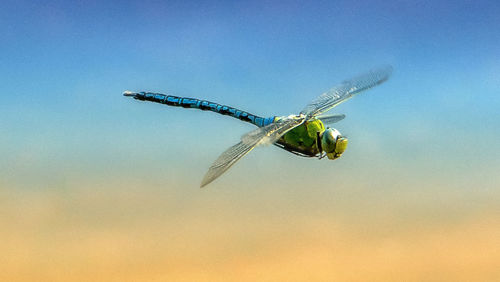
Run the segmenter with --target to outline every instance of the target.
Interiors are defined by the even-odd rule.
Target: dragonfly
[[[381,84],[388,80],[392,72],[392,66],[384,66],[369,71],[350,79],[344,81],[319,96],[304,107],[299,113],[286,116],[273,116],[265,118],[225,105],[195,98],[182,97],[152,92],[140,92],[124,91],[123,95],[137,100],[154,102],[166,105],[210,111],[235,118],[252,124],[259,127],[242,136],[240,142],[230,147],[217,158],[209,168],[201,183],[202,188],[216,179],[257,146],[273,144],[287,151],[302,157],[315,157],[319,159],[326,157],[331,160],[338,159],[345,151],[349,140],[336,129],[325,126],[339,121],[345,118],[345,114],[337,114],[325,115],[326,112],[358,94],[366,90]]]

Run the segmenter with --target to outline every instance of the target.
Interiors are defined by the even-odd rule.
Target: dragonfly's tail
[[[133,97],[137,94],[139,93],[135,93],[131,91],[126,90],[126,91],[123,92],[123,96],[128,96]]]
[[[149,92],[136,92],[126,91],[122,93],[125,96],[132,97],[138,100],[155,102],[171,106],[175,106],[187,108],[193,108],[210,111],[229,116],[251,123],[259,127],[262,127],[274,122],[275,117],[263,118],[238,109],[212,102],[193,98],[188,98]]]

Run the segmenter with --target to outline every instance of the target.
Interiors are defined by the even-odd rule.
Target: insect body
[[[326,128],[320,119],[315,119],[306,122],[289,131],[280,138],[276,143],[276,145],[295,154],[306,157],[314,157],[318,156],[320,159],[326,156],[330,159],[335,159],[341,156],[347,146],[347,138],[343,137],[338,130],[331,128]],[[344,115],[338,115],[339,121]]]
[[[313,119],[315,120],[307,121],[300,125],[289,131],[285,134],[277,141],[277,145],[285,149],[298,154],[311,157],[316,156],[320,151],[321,146],[318,143],[318,136],[321,136],[325,130],[325,127],[322,121],[318,119]]]
[[[214,180],[255,147],[261,144],[273,144],[295,154],[305,157],[317,157],[321,159],[326,156],[332,160],[340,157],[346,149],[348,141],[338,130],[329,127],[325,128],[325,124],[330,124],[342,120],[346,115],[321,115],[325,112],[364,90],[371,88],[387,80],[392,71],[392,67],[386,67],[371,71],[355,78],[344,82],[318,97],[310,103],[297,115],[284,116],[280,117],[275,116],[264,118],[235,108],[204,100],[180,97],[158,93],[125,91],[123,96],[129,96],[138,100],[155,102],[172,106],[177,106],[187,108],[193,108],[210,111],[230,116],[260,127],[244,135],[239,143],[231,147],[221,154],[217,160],[210,167],[202,182],[202,187],[208,184]]]

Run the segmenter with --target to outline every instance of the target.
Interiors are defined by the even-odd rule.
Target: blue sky
[[[0,72],[3,82],[2,106],[5,154],[14,159],[34,146],[43,157],[39,167],[54,157],[79,162],[83,154],[108,155],[112,164],[116,154],[132,151],[139,159],[142,152],[154,151],[154,146],[141,148],[138,144],[142,138],[167,146],[179,146],[179,140],[188,140],[181,149],[191,159],[200,153],[192,148],[220,152],[251,127],[212,114],[165,108],[127,100],[119,95],[124,90],[149,90],[207,99],[241,108],[259,115],[284,115],[297,112],[309,101],[341,80],[381,64],[394,65],[394,75],[388,83],[339,107],[337,111],[349,116],[339,127],[345,134],[368,127],[377,129],[375,138],[397,139],[407,135],[419,138],[419,134],[432,135],[433,142],[443,146],[445,159],[458,152],[445,150],[465,146],[464,135],[480,136],[479,149],[490,155],[488,148],[498,136],[498,90],[500,86],[498,15],[499,5],[494,1],[395,1],[380,3],[371,2],[329,1],[312,3],[259,1],[237,3],[225,2],[144,1],[130,2],[4,1],[0,21],[3,38]],[[406,154],[408,144],[399,139],[399,153]],[[203,145],[195,140],[203,135]],[[96,159],[87,157],[91,164]],[[458,144],[446,144],[452,140]]]

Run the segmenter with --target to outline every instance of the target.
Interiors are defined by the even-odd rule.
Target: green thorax
[[[286,149],[299,152],[306,155],[313,156],[317,155],[319,152],[317,145],[317,141],[318,131],[320,135],[325,131],[324,123],[318,119],[314,119],[309,121],[305,122],[299,126],[291,130],[281,137],[278,143],[284,146]]]

